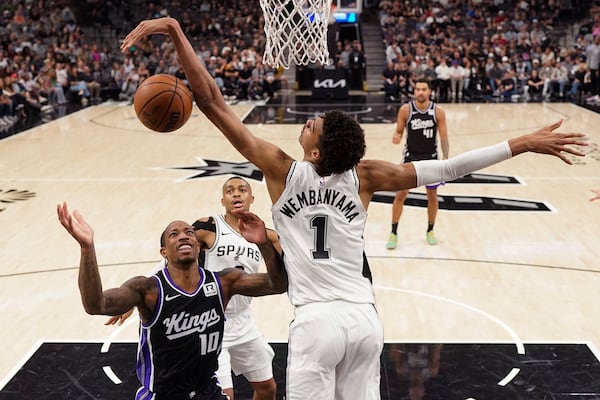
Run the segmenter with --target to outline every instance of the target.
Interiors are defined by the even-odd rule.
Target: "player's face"
[[[414,94],[416,99],[418,103],[422,103],[426,102],[429,98],[431,94],[431,90],[427,84],[422,82],[417,82],[414,89]]]
[[[229,212],[234,209],[240,209],[249,210],[254,200],[251,189],[247,182],[241,179],[234,178],[227,181],[223,187],[223,196],[221,201],[227,212]]]
[[[199,245],[193,227],[183,221],[175,221],[169,224],[164,234],[164,240],[165,246],[161,248],[161,255],[167,259],[170,263],[187,264],[191,264],[197,261],[199,253]]]
[[[308,153],[317,148],[318,143],[323,129],[323,117],[319,117],[315,119],[311,119],[307,120],[301,132],[300,136],[299,141],[305,152]]]

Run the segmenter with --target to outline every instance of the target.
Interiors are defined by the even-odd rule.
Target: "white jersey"
[[[286,179],[286,186],[281,196],[272,208],[274,226],[280,237],[289,282],[288,293],[291,302],[295,307],[314,302],[327,302],[335,300],[342,300],[355,303],[376,303],[371,283],[363,274],[364,230],[367,214],[358,193],[359,183],[355,169],[324,177],[319,176],[311,163],[302,161],[294,161],[291,166]]]
[[[226,268],[236,267],[241,268],[247,273],[252,274],[258,271],[262,258],[259,248],[256,244],[248,242],[243,236],[227,223],[222,215],[213,216],[215,224],[215,241],[211,248],[204,250],[205,261],[204,262],[204,268],[213,271],[220,271]],[[226,308],[226,316],[232,316],[233,314],[248,310],[251,302],[251,297],[239,295],[233,295]]]

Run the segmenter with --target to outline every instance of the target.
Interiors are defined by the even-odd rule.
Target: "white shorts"
[[[222,349],[218,359],[219,367],[217,371],[217,375],[222,387],[225,389],[233,387],[232,371],[237,375],[243,375],[250,382],[261,382],[273,378],[272,362],[274,355],[274,351],[264,337],[260,336],[250,341]]]
[[[288,346],[287,375],[287,400],[380,400],[380,357],[383,347],[383,328],[373,304],[348,303],[342,300],[325,303],[317,303],[296,307],[295,318],[290,327],[290,336]]]

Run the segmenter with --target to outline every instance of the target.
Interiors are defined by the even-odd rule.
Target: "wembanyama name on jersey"
[[[289,197],[280,208],[279,212],[292,219],[302,208],[322,204],[326,204],[335,208],[344,215],[348,222],[351,222],[355,217],[359,215],[356,205],[353,200],[349,198],[344,194],[339,191],[332,188],[328,188],[323,190],[319,190],[311,189],[295,194],[295,197]]]

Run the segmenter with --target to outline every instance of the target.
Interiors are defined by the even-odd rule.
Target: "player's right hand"
[[[133,308],[127,312],[121,315],[111,317],[106,321],[104,325],[115,325],[115,324],[119,325],[119,326],[123,324],[123,322],[131,316],[133,312]]]

